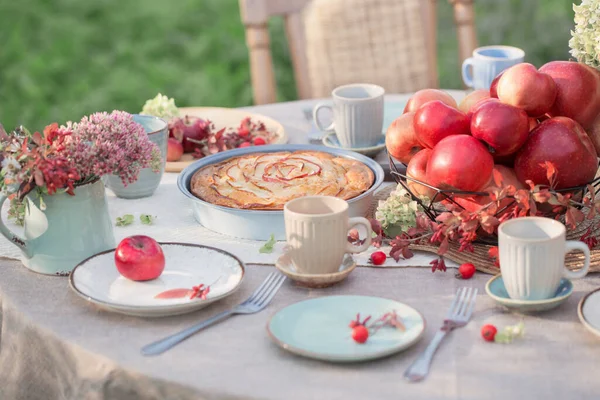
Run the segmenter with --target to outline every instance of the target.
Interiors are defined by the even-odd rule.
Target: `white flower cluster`
[[[568,43],[571,49],[570,54],[580,62],[584,63],[594,68],[600,68],[600,0],[582,0],[581,5],[573,5],[574,12],[575,30],[571,32],[572,37]]]
[[[419,209],[418,203],[410,197],[410,194],[399,184],[396,188],[385,201],[379,201],[375,216],[380,223],[386,235],[393,238],[411,228],[416,226],[416,214]]]
[[[179,110],[175,104],[174,99],[170,98],[159,93],[155,98],[147,100],[143,107],[141,114],[144,115],[150,115],[154,116],[168,120],[175,117],[179,116]]]
[[[20,163],[13,157],[5,157],[0,165],[0,179],[9,179],[14,180],[17,174],[21,169]],[[15,182],[16,183],[6,185],[4,194],[9,194],[14,192],[18,190],[19,184]]]

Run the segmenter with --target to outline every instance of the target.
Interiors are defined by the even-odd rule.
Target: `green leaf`
[[[124,226],[132,224],[134,221],[134,216],[130,214],[126,214],[121,217],[117,217],[116,220],[116,226]]]
[[[140,216],[140,220],[142,224],[149,225],[153,224],[153,221],[156,217],[153,216],[148,214],[141,214]]]
[[[276,242],[274,235],[272,233],[269,239],[259,250],[260,253],[272,253]]]

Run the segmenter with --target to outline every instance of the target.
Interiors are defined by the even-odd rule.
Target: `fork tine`
[[[460,314],[459,313],[461,308],[464,304],[467,292],[467,288],[466,287],[462,287],[464,288],[461,288],[461,294],[457,304],[454,310],[453,314],[453,318]]]
[[[280,276],[282,276],[281,274],[277,273],[276,272],[274,279],[272,279],[270,283],[265,288],[262,293],[253,300],[252,303],[256,305],[260,304],[270,293],[273,287],[275,287],[278,281]]]
[[[270,292],[268,296],[261,302],[259,306],[261,309],[267,306],[278,291],[282,285],[286,278],[283,274],[278,277],[278,281],[275,286]]]
[[[448,311],[447,319],[451,319],[454,314],[455,316],[455,311],[456,307],[460,305],[460,299],[464,288],[459,288],[456,293],[456,294]]]
[[[465,295],[455,315],[459,317],[463,315],[466,309],[469,304],[472,291],[472,288],[468,287],[470,288],[465,288]]]
[[[245,302],[251,302],[255,300],[258,295],[262,293],[263,290],[270,281],[272,281],[276,274],[275,272],[271,272],[263,282],[252,294]]]
[[[477,293],[478,293],[478,289],[474,289],[473,295],[469,305],[466,310],[465,314],[465,318],[468,320],[469,320],[471,316],[475,306]]]

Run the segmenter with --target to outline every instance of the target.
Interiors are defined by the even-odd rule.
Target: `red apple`
[[[529,133],[529,118],[526,112],[519,108],[497,101],[489,101],[479,105],[471,117],[471,132],[472,136],[484,142],[490,147],[490,151],[495,155],[500,156],[506,156],[515,153],[525,142]]]
[[[490,92],[484,89],[480,89],[472,92],[467,95],[459,104],[458,109],[463,112],[468,114],[472,107],[480,101],[486,99],[490,99]]]
[[[593,143],[597,153],[600,154],[600,115],[598,115],[598,116],[592,125],[587,131],[588,135]]]
[[[182,142],[185,153],[193,153],[196,148],[201,149],[203,146],[202,141],[208,138],[211,128],[211,121],[192,116],[186,116],[185,117],[173,119],[169,124],[169,135],[174,138]]]
[[[179,161],[184,153],[182,143],[178,140],[174,138],[169,138],[167,145],[167,161],[170,162]]]
[[[488,196],[471,196],[466,198],[458,197],[453,198],[456,202],[466,210],[472,212],[479,211],[484,206],[488,204],[493,200]],[[502,188],[511,185],[517,189],[524,189],[525,187],[518,179],[514,170],[514,169],[501,165],[495,165],[494,170],[502,176]],[[490,180],[482,191],[490,193],[489,192],[497,187],[492,176]],[[513,202],[513,198],[507,198],[500,200],[499,209],[509,206]]]
[[[153,238],[142,235],[138,235],[128,237],[122,240],[117,247],[115,253],[115,262],[118,272],[126,278],[136,281],[144,281],[158,278],[164,270],[165,262],[165,258],[161,247]]]
[[[427,165],[432,151],[429,149],[424,149],[415,154],[408,164],[406,171],[406,176],[427,184],[426,171]],[[437,191],[419,183],[407,179],[407,184],[412,193],[418,196],[426,196],[432,201]],[[436,200],[440,201],[440,195]]]
[[[413,123],[415,114],[415,112],[408,112],[397,118],[389,127],[386,133],[386,147],[389,154],[399,161],[405,164],[408,164],[412,157],[422,149],[423,147],[418,140],[415,132]]]
[[[552,116],[564,116],[575,120],[585,129],[589,129],[600,113],[600,73],[592,68],[582,63],[566,61],[554,61],[546,64],[540,68],[540,71],[547,74],[552,77],[557,87],[557,95],[556,100],[549,114]]]
[[[594,178],[597,168],[597,153],[591,140],[581,126],[573,120],[566,117],[555,117],[544,121],[531,132],[525,144],[518,153],[515,162],[515,171],[520,181],[524,183],[529,179],[536,184],[549,184],[546,174],[546,170],[543,166],[546,161],[551,162],[557,170],[557,189],[573,187],[585,184]]]
[[[403,112],[405,113],[415,111],[421,107],[424,104],[430,101],[438,100],[444,103],[453,108],[457,108],[457,102],[451,95],[444,91],[436,89],[424,89],[417,92],[411,97],[407,103]]]
[[[417,110],[414,119],[414,128],[420,143],[425,147],[432,148],[443,139],[452,135],[469,135],[470,119],[466,114],[438,100],[427,102]]]
[[[498,98],[497,90],[497,86],[499,81],[503,74],[505,70],[504,70],[498,74],[493,80],[491,83],[490,88],[490,96],[493,98]]]
[[[480,141],[469,135],[452,135],[440,141],[432,151],[427,166],[426,177],[429,184],[441,189],[469,191],[479,191],[487,184],[490,179],[494,165],[493,158],[486,148]]]
[[[532,64],[526,63],[520,63],[505,70],[497,85],[497,90],[498,98],[504,103],[512,105],[523,109],[532,117],[537,117],[549,112],[556,99],[557,93],[557,88],[553,78],[549,75],[538,71]]]

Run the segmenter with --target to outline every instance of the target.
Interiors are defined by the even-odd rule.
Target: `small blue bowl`
[[[565,278],[562,278],[555,294],[552,298],[540,300],[519,300],[510,298],[507,292],[501,275],[497,275],[488,281],[486,285],[486,293],[499,304],[513,310],[525,313],[533,312],[546,311],[554,308],[565,302],[573,292],[573,285],[571,281]]]
[[[103,177],[106,186],[112,190],[118,198],[134,199],[152,196],[159,185],[165,169],[167,152],[168,130],[168,124],[162,119],[153,116],[134,114],[133,120],[143,126],[150,140],[159,147],[161,154],[161,164],[160,171],[156,172],[149,168],[142,169],[139,174],[137,181],[124,187],[120,177],[113,175]]]

